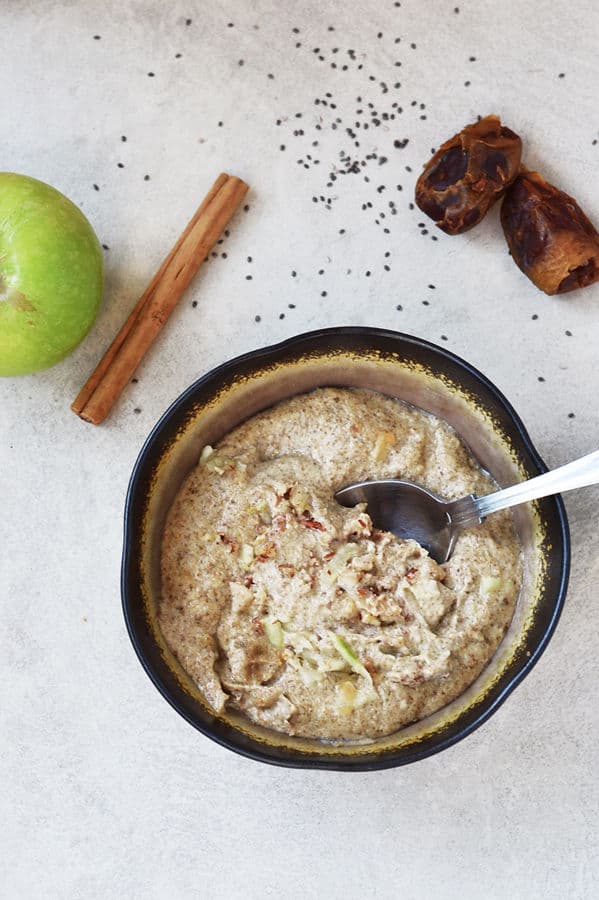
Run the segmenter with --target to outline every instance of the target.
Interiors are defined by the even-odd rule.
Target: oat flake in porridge
[[[360,389],[324,388],[289,399],[251,418],[225,436],[215,448],[207,447],[171,506],[163,537],[160,624],[168,645],[214,709],[235,708],[257,723],[290,734],[336,740],[372,738],[390,733],[437,710],[462,693],[480,673],[500,643],[513,614],[521,579],[520,551],[509,510],[493,515],[483,524],[461,534],[449,563],[438,565],[418,544],[375,529],[363,504],[349,510],[335,503],[334,491],[349,483],[369,478],[400,477],[416,482],[447,499],[496,489],[449,426],[436,417],[384,395]]]

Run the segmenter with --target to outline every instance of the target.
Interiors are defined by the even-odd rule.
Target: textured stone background
[[[595,896],[599,869],[597,582],[599,578],[597,488],[567,496],[574,547],[571,587],[559,629],[538,667],[485,727],[448,752],[403,770],[351,776],[278,770],[240,759],[199,736],[167,706],[145,676],[130,647],[120,612],[119,575],[123,502],[129,474],[143,439],[161,412],[194,378],[233,355],[315,327],[339,324],[385,325],[443,343],[482,369],[512,399],[549,466],[597,448],[599,286],[561,299],[540,295],[509,260],[494,210],[481,226],[460,239],[437,235],[410,204],[415,175],[432,148],[478,114],[497,112],[525,139],[527,161],[576,197],[598,221],[599,116],[597,112],[599,17],[595,2],[450,0],[279,2],[265,0],[54,2],[5,0],[0,11],[1,167],[47,179],[83,207],[106,247],[107,291],[98,323],[74,355],[45,374],[0,382],[0,488],[3,514],[1,559],[0,892],[6,898],[330,898],[589,898]],[[253,190],[217,255],[202,271],[105,427],[86,426],[68,410],[72,398],[215,176],[222,168],[247,178]],[[336,174],[357,160],[360,174]]]

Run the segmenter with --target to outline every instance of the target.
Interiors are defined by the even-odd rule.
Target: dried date
[[[502,124],[498,116],[490,115],[468,126],[443,144],[426,165],[417,182],[415,199],[418,207],[436,223],[439,228],[451,235],[463,233],[477,224],[516,177],[520,167],[522,145],[520,137]]]
[[[527,171],[519,175],[505,195],[501,211],[501,222],[512,257],[519,267],[539,289],[550,295],[567,292],[599,281],[599,235],[574,198],[545,181],[539,173]]]

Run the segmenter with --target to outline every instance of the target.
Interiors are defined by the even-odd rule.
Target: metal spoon
[[[488,495],[480,497],[469,495],[454,501],[445,501],[419,485],[404,480],[386,479],[359,482],[345,487],[336,492],[335,498],[341,505],[350,507],[364,501],[375,527],[392,532],[402,539],[412,538],[428,550],[429,554],[440,563],[448,560],[454,548],[458,534],[465,529],[481,523],[490,513],[536,499],[573,489],[599,483],[599,449],[579,459],[554,470]]]

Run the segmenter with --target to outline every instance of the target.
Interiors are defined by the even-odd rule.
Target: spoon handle
[[[599,483],[599,449],[579,459],[546,473],[491,494],[475,499],[474,506],[478,515],[483,518],[493,512],[529,501],[574,489]]]

